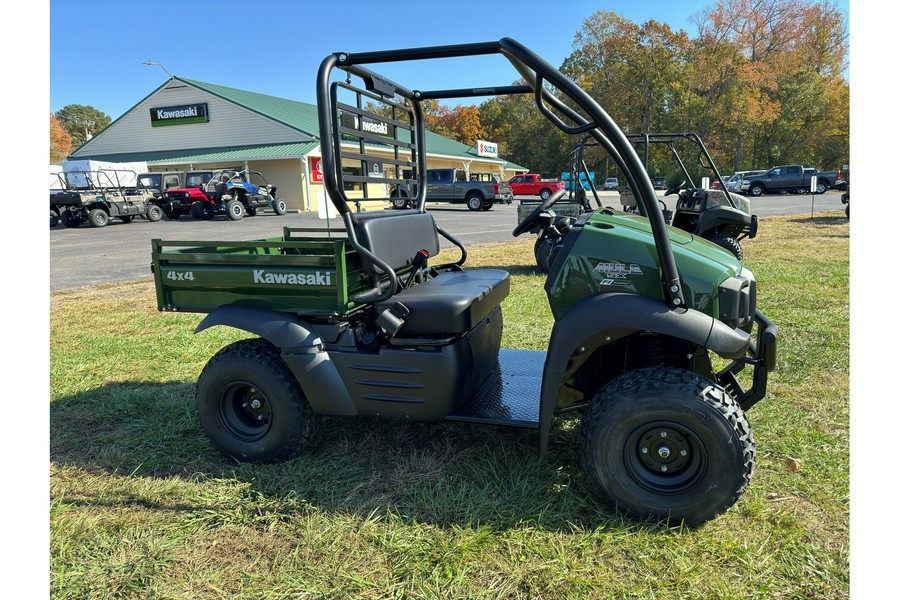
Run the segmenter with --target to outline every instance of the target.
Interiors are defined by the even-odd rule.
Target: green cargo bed
[[[286,228],[282,237],[241,242],[233,241],[174,241],[152,240],[152,268],[155,280],[158,308],[162,311],[207,312],[224,305],[237,305],[324,316],[345,316],[361,308],[351,298],[369,288],[369,277],[361,270],[359,254],[351,246],[343,229]],[[314,232],[318,235],[297,235]]]

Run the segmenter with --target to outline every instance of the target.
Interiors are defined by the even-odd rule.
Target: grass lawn
[[[204,364],[223,345],[247,335],[227,327],[192,334],[202,315],[157,312],[152,282],[140,281],[52,293],[50,304],[50,594],[56,598],[461,598],[848,598],[849,594],[849,229],[843,213],[764,218],[758,239],[744,241],[745,262],[760,282],[758,305],[780,328],[778,371],[770,376],[768,397],[748,412],[757,444],[757,468],[748,491],[729,512],[695,530],[629,520],[598,501],[590,492],[577,456],[578,416],[556,419],[547,457],[538,459],[536,432],[458,424],[417,424],[361,418],[325,418],[312,450],[284,464],[261,466],[238,464],[218,453],[204,436],[193,413],[193,385]],[[505,348],[545,349],[553,322],[531,252],[532,238],[470,247],[469,265],[502,267],[513,273],[511,296],[504,302]]]

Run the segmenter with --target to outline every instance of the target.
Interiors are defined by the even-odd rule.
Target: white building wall
[[[305,137],[302,133],[180,81],[171,82],[138,104],[110,127],[84,145],[74,156],[109,154],[163,150],[175,150],[265,144],[294,143]],[[209,122],[182,124],[151,127],[150,109],[205,102],[208,106]]]

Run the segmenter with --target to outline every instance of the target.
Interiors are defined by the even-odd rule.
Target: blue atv
[[[250,216],[255,216],[259,210],[270,208],[278,215],[284,215],[287,211],[287,206],[285,200],[275,197],[276,187],[269,183],[262,174],[257,171],[246,170],[234,170],[226,169],[214,173],[212,178],[207,184],[207,194],[213,196],[213,204],[219,210],[223,210],[230,220],[239,220],[246,214]]]

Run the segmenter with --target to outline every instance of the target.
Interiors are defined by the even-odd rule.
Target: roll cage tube
[[[657,202],[649,202],[655,195],[650,178],[635,150],[619,127],[592,97],[553,67],[520,43],[510,38],[503,38],[495,42],[489,42],[356,53],[335,53],[326,57],[319,67],[316,86],[322,155],[323,181],[330,198],[344,221],[351,244],[389,275],[392,285],[384,297],[389,297],[396,288],[396,276],[390,277],[393,271],[358,243],[353,232],[356,217],[349,209],[345,195],[338,184],[335,155],[341,139],[336,139],[332,122],[336,108],[329,93],[329,78],[334,67],[362,77],[375,91],[400,95],[411,102],[416,116],[416,138],[419,142],[416,209],[423,212],[425,197],[425,132],[420,101],[427,97],[449,98],[451,91],[410,91],[361,67],[366,64],[497,54],[502,54],[532,87],[538,109],[556,126],[566,133],[588,133],[604,146],[622,170],[639,203],[643,205],[654,238],[661,270],[663,294],[669,309],[685,307],[684,294],[662,212]],[[497,91],[508,93],[522,93],[521,87],[499,86],[495,88],[475,88],[461,95],[497,95]],[[587,116],[583,116],[553,95],[545,93],[543,86],[545,80],[572,100]],[[546,106],[545,101],[574,124],[568,126]]]
[[[694,144],[699,148],[698,157],[699,164],[706,169],[712,171],[731,207],[737,207],[704,143],[697,133],[690,132],[684,133],[653,133],[631,134],[625,135],[635,143],[644,143],[645,167],[648,162],[649,146],[654,143],[666,145],[672,153],[691,186],[696,187],[675,146],[676,141],[684,139]],[[708,165],[703,165],[703,158],[707,161]]]

